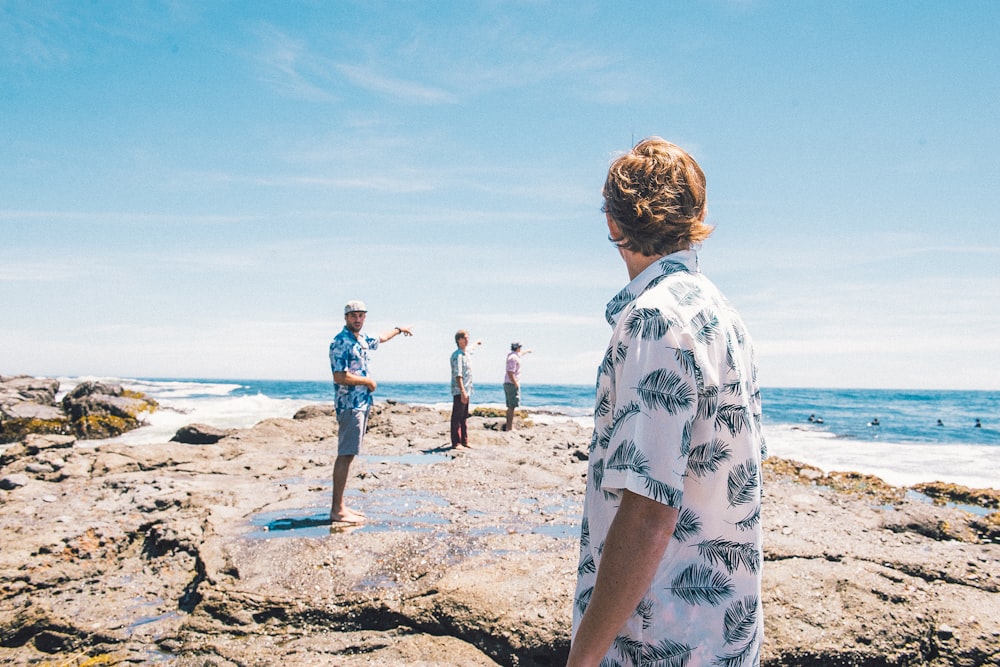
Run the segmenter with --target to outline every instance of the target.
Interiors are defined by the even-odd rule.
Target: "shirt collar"
[[[616,326],[618,317],[622,311],[639,296],[648,289],[658,283],[667,276],[678,272],[699,273],[700,271],[696,250],[688,249],[667,255],[653,262],[637,276],[607,304],[606,313],[606,319],[612,327]]]

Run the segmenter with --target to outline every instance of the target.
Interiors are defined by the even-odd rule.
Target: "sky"
[[[1000,390],[1000,36],[999,2],[694,0],[637,2],[545,1],[113,2],[0,0],[0,375],[328,380],[328,342],[342,328],[344,302],[360,298],[368,304],[368,334],[410,325],[415,335],[386,342],[373,356],[373,376],[384,381],[447,382],[455,330],[465,328],[479,341],[472,362],[476,382],[499,383],[512,340],[533,351],[523,360],[522,382],[591,384],[610,334],[604,306],[628,281],[624,265],[608,238],[599,195],[610,160],[646,136],[659,135],[689,150],[707,174],[711,236],[699,251],[701,267],[740,311],[755,341],[763,386]]]

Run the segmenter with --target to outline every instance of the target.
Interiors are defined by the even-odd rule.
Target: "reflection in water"
[[[329,509],[310,508],[277,510],[258,514],[252,517],[251,524],[257,528],[246,536],[252,539],[265,539],[281,537],[299,537],[316,538],[331,534],[355,532],[363,533],[384,532],[429,532],[435,527],[447,526],[451,522],[435,510],[451,507],[446,499],[438,495],[426,492],[407,490],[377,490],[365,493],[349,492],[355,505],[366,514],[367,520],[362,524],[332,523],[329,516]]]

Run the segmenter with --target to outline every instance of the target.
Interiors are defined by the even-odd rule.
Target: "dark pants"
[[[451,446],[468,445],[467,421],[469,414],[469,403],[463,402],[460,394],[453,396],[453,406],[451,416]]]

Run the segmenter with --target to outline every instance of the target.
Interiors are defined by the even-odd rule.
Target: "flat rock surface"
[[[431,409],[379,404],[349,483],[348,503],[369,516],[362,527],[329,523],[330,481],[336,446],[336,419],[320,408],[297,420],[269,419],[251,429],[232,431],[217,443],[35,447],[14,444],[3,456],[0,478],[18,475],[23,484],[0,492],[0,662],[13,665],[68,664],[275,665],[561,665],[567,654],[589,429],[570,421],[532,424],[506,434],[496,418],[470,418],[471,449],[448,450],[448,415]],[[817,471],[789,462],[766,466],[764,604],[766,618],[765,665],[1000,665],[1000,545],[976,540],[976,516],[957,508],[932,506],[917,498],[833,489]]]

